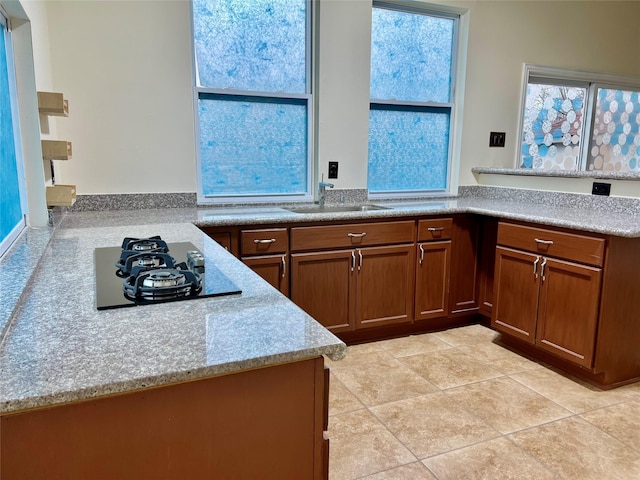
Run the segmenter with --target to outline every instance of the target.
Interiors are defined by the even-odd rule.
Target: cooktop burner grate
[[[242,293],[240,289],[214,266],[209,263],[205,264],[205,259],[193,244],[186,242],[168,244],[159,237],[142,238],[124,238],[122,247],[108,247],[95,249],[96,291],[96,303],[98,310],[172,301],[185,300]],[[176,263],[176,259],[185,260]]]

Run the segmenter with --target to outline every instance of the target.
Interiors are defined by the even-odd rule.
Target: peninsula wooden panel
[[[4,480],[129,480],[152,479],[156,480],[208,478],[215,479],[325,479],[323,424],[324,375],[322,358],[309,360],[158,388],[24,413],[0,417],[1,455],[0,477]]]

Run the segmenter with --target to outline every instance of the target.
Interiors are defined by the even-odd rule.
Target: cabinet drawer
[[[420,220],[418,223],[418,241],[444,240],[451,239],[452,227],[452,218],[442,218],[440,219],[436,219]]]
[[[279,228],[277,229],[243,230],[241,233],[241,255],[250,255],[272,253],[286,253],[288,244],[287,228]]]
[[[371,223],[291,228],[291,251],[330,248],[339,248],[360,247],[378,245],[385,245],[397,243],[413,243],[415,236],[415,221],[400,221],[396,222]]]
[[[601,238],[540,228],[531,227],[500,222],[498,228],[498,244],[532,252],[542,255],[546,255],[601,267],[603,263],[605,240]]]

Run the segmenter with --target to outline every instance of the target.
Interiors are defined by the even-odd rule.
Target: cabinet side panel
[[[233,478],[279,479],[290,478],[314,478],[315,449],[322,440],[322,430],[317,431],[318,416],[315,384],[318,366],[315,359],[85,402],[1,417],[1,443],[2,469],[0,475],[3,480],[71,480]]]
[[[450,278],[449,313],[453,315],[474,313],[478,311],[477,262],[478,234],[479,230],[476,217],[469,215],[458,215],[454,218],[452,236],[451,271]]]
[[[604,383],[614,383],[640,377],[640,239],[632,238],[610,237],[604,268],[599,324],[596,348],[595,367],[596,372],[606,372]]]

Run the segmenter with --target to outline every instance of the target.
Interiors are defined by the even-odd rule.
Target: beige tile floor
[[[498,334],[480,324],[446,331],[352,346],[344,360],[327,363],[331,369],[329,424],[331,480],[365,479],[370,480],[558,479],[575,480],[640,480],[640,383],[605,392],[596,389],[494,343]]]

